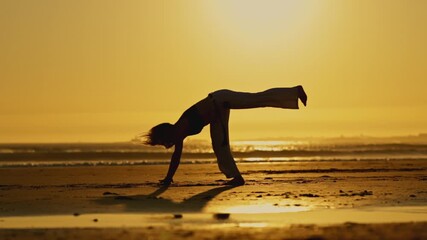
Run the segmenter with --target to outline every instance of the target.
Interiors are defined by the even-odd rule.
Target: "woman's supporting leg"
[[[243,185],[244,181],[238,169],[234,159],[231,152],[228,135],[228,122],[229,118],[230,110],[222,107],[218,107],[215,120],[210,124],[210,131],[213,149],[215,154],[217,158],[217,162],[220,170],[227,178],[234,178],[227,184],[236,185]]]

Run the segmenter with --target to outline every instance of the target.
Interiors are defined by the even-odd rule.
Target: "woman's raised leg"
[[[227,107],[231,109],[246,109],[251,108],[270,107],[290,109],[298,109],[298,99],[301,99],[305,105],[307,98],[301,86],[296,87],[288,88],[274,88],[261,92],[253,93],[241,92],[237,92],[229,90],[221,90],[211,93],[212,96],[220,107]],[[305,96],[305,100],[304,102],[303,97],[302,92]]]

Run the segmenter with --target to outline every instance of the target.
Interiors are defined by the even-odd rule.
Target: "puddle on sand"
[[[359,209],[321,209],[311,210],[302,208],[298,209],[282,209],[276,212],[265,209],[265,212],[256,211],[251,207],[237,206],[228,210],[222,212],[231,214],[225,219],[218,219],[214,217],[214,213],[182,213],[182,218],[174,218],[174,214],[147,214],[131,213],[109,214],[84,214],[76,216],[68,215],[32,216],[6,217],[0,217],[0,228],[12,228],[16,229],[33,228],[73,228],[82,227],[105,228],[138,227],[157,227],[175,225],[192,228],[241,227],[277,227],[295,224],[316,224],[320,225],[339,224],[347,222],[358,223],[381,223],[404,222],[412,222],[427,221],[427,206],[387,207],[357,208]]]

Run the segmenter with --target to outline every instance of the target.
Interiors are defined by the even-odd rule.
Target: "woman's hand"
[[[173,181],[173,179],[171,178],[166,178],[162,180],[159,180],[159,185],[164,186],[169,186]]]

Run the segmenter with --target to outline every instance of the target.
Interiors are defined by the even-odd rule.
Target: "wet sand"
[[[62,167],[0,168],[0,239],[94,239],[132,239],[136,238],[169,239],[233,239],[237,237],[251,239],[305,239],[380,239],[425,238],[427,221],[427,161],[415,160],[396,161],[348,161],[281,163],[243,163],[238,165],[246,180],[246,185],[232,188],[222,185],[225,179],[214,164],[188,164],[180,166],[174,179],[175,183],[168,188],[157,186],[158,180],[163,178],[167,170],[167,165]],[[55,226],[47,222],[38,226],[30,223],[38,217],[56,217]],[[215,213],[230,213],[227,219],[215,219]],[[136,214],[140,220],[125,218]],[[78,224],[63,220],[57,220],[70,218]],[[325,216],[335,221],[325,221]],[[102,225],[106,221],[113,225]],[[408,218],[402,218],[406,212]],[[379,214],[362,214],[371,212]]]

